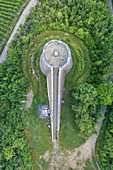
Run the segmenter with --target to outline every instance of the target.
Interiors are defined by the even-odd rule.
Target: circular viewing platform
[[[43,55],[45,62],[49,64],[50,66],[57,67],[61,66],[68,62],[68,57],[71,57],[71,53],[69,48],[68,45],[63,42],[59,40],[52,40],[47,43],[45,45],[43,49]]]

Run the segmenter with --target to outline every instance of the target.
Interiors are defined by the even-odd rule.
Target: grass
[[[39,166],[40,164],[42,168],[43,167],[44,170],[46,170],[48,167],[49,169],[48,165],[49,164],[45,162],[43,158],[41,158],[39,162]]]
[[[33,101],[31,107],[28,112],[28,123],[27,127],[29,134],[27,137],[28,137],[31,149],[32,149],[32,154],[34,165],[34,170],[36,169],[37,170],[37,167],[39,167],[39,163],[43,168],[47,167],[47,163],[44,163],[44,160],[40,159],[40,155],[42,155],[48,150],[52,150],[53,146],[51,140],[51,133],[47,127],[48,120],[42,120],[38,118],[38,105],[45,104],[49,103],[48,102],[47,89],[46,81],[46,77],[43,74],[40,69],[40,67],[38,67],[38,69],[40,76],[40,82],[37,82],[33,75],[32,76],[30,64],[30,60],[28,60],[27,60],[29,58],[26,58],[30,55],[26,55],[28,56],[26,57],[23,65],[24,65],[26,75],[30,82],[30,89],[32,88],[34,96]]]
[[[62,107],[61,124],[60,135],[60,145],[64,148],[68,149],[72,149],[76,148],[81,145],[81,144],[85,142],[81,137],[79,137],[78,127],[77,129],[74,119],[75,121],[74,113],[72,111],[71,106],[71,102],[70,104],[71,99],[70,98],[71,94],[67,93],[64,98],[65,98],[64,103],[64,105]]]
[[[34,169],[37,169],[39,162],[43,169],[47,169],[48,164],[44,162],[45,161],[40,159],[40,155],[42,155],[48,150],[52,151],[53,147],[51,140],[51,132],[47,127],[47,120],[42,120],[38,118],[38,112],[37,110],[39,105],[48,103],[47,86],[46,79],[45,75],[41,72],[39,63],[41,54],[45,43],[52,39],[60,39],[69,45],[72,54],[73,60],[73,67],[70,72],[66,77],[65,85],[66,89],[63,97],[65,102],[63,106],[62,107],[61,126],[60,133],[60,145],[64,148],[68,149],[72,149],[77,147],[85,141],[81,138],[80,138],[78,134],[78,130],[75,124],[74,118],[74,114],[71,109],[71,93],[72,89],[80,83],[84,82],[89,72],[90,67],[90,63],[87,50],[81,41],[70,35],[66,36],[63,32],[59,31],[50,31],[43,33],[34,39],[24,57],[23,64],[24,72],[30,83],[30,87],[33,91],[34,96],[33,101],[31,107],[28,111],[27,130],[26,136],[28,137],[30,146],[32,150],[32,154],[34,165]],[[36,76],[39,78],[39,81],[36,80],[32,73],[31,64],[31,59],[32,57],[32,62],[33,68],[35,71]],[[84,58],[88,62],[84,63]],[[81,57],[81,53],[85,55]],[[82,62],[80,58],[83,58]]]
[[[73,66],[71,70],[67,76],[66,74],[65,88],[64,97],[63,95],[64,100],[64,104],[62,106],[61,124],[60,135],[60,145],[65,148],[68,149],[72,149],[78,147],[83,143],[85,142],[84,139],[79,136],[79,132],[74,120],[75,120],[74,113],[71,108],[71,95],[73,88],[79,84],[83,83],[87,77],[90,66],[90,64],[87,51],[83,44],[78,40],[76,39],[72,40],[70,36],[70,42],[66,42],[65,38],[63,39],[69,46],[70,47],[73,60]],[[85,64],[84,60],[88,61]],[[89,67],[88,65],[89,63]]]
[[[85,166],[87,166],[83,169],[86,170],[94,170],[94,169],[91,164],[90,160],[88,159],[86,162]]]
[[[98,169],[95,158],[96,157],[92,156],[92,161],[94,166],[96,170],[98,170]]]
[[[47,127],[47,120],[42,120],[38,118],[38,110],[37,112],[38,105],[46,103],[48,103],[47,90],[47,89],[44,85],[43,87],[43,82],[45,78],[46,77],[43,77],[40,83],[42,84],[41,87],[38,83],[34,84],[31,84],[34,86],[32,86],[34,94],[33,102],[32,103],[31,107],[28,112],[27,123],[28,121],[27,126],[28,135],[25,135],[28,137],[31,149],[32,149],[32,154],[34,165],[34,170],[37,169],[38,165],[39,164],[41,163],[41,166],[44,167],[45,167],[46,162],[45,164],[43,160],[43,163],[40,162],[42,162],[40,159],[40,155],[43,155],[47,150],[51,150],[53,146],[52,147],[51,137],[51,133]]]

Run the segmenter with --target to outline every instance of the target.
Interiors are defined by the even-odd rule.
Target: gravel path
[[[7,54],[8,46],[11,42],[12,39],[13,41],[14,37],[14,36],[19,28],[19,27],[22,23],[23,26],[26,20],[26,16],[30,13],[30,9],[35,6],[36,6],[37,2],[37,0],[30,0],[30,1],[24,10],[16,24],[14,28],[8,41],[7,40],[7,44],[5,46],[5,48],[4,48],[0,57],[0,63],[4,62],[7,57]]]

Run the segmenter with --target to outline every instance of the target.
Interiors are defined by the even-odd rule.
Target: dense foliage
[[[29,0],[0,0],[0,54],[2,51],[4,43],[5,44],[9,34],[11,33],[11,29],[12,29],[19,15],[22,11],[22,10],[25,6]]]
[[[103,119],[104,117],[100,114],[100,110],[99,109],[100,105],[112,105],[113,99],[113,84],[110,80],[108,83],[104,82],[103,82],[96,88],[90,84],[85,83],[75,88],[72,93],[72,110],[74,111],[75,115],[75,121],[78,126],[80,133],[80,135],[85,137],[86,138],[87,138],[92,135],[95,131],[95,128],[97,123],[97,119]]]
[[[98,109],[97,106],[98,102],[97,97],[97,93],[96,88],[95,88],[90,84],[85,83],[81,85],[80,85],[74,89],[73,93],[72,94],[72,109],[75,113],[75,121],[79,129],[79,131],[80,135],[84,137],[84,138],[88,138],[89,137],[93,134],[94,134],[96,127],[97,120],[99,117]]]
[[[107,83],[103,81],[97,88],[98,96],[100,105],[111,105],[113,101],[113,82],[111,81],[107,82]]]
[[[112,170],[113,168],[113,105],[111,106],[109,106],[107,110],[107,113],[106,118],[104,122],[104,127],[103,125],[102,131],[97,142],[97,146],[96,148],[97,158],[99,154],[99,158],[100,158],[103,169]]]
[[[26,24],[23,26],[16,36],[9,49],[7,61],[4,64],[0,65],[0,94],[1,96],[0,105],[2,109],[1,112],[2,127],[1,144],[2,151],[1,162],[1,168],[7,169],[11,169],[13,166],[13,169],[23,169],[27,167],[32,169],[32,164],[29,147],[24,135],[24,124],[23,113],[18,110],[22,96],[25,91],[28,82],[24,76],[23,72],[22,63],[23,56],[35,37],[46,30],[61,30],[65,32],[68,32],[83,41],[89,51],[90,58],[92,63],[92,67],[90,73],[89,80],[88,78],[87,83],[91,83],[92,85],[87,84],[79,86],[73,93],[74,101],[73,105],[73,109],[76,113],[76,123],[79,127],[80,133],[84,135],[84,138],[88,138],[94,131],[96,121],[98,117],[97,110],[97,104],[96,100],[97,94],[96,89],[92,86],[99,87],[97,91],[101,97],[102,103],[107,102],[103,98],[102,94],[103,92],[103,88],[101,84],[101,78],[105,73],[105,69],[108,64],[109,66],[110,59],[112,55],[113,43],[112,44],[113,30],[112,31],[113,23],[113,19],[109,7],[102,2],[97,0],[50,0],[40,0],[35,8],[31,10],[31,14],[27,18]],[[112,102],[112,98],[110,98],[110,105]],[[88,131],[85,131],[87,125]],[[108,86],[104,85],[107,90]],[[109,96],[109,94],[105,94],[105,96]],[[85,119],[83,121],[82,115]],[[5,19],[1,19],[2,21]],[[6,139],[6,135],[8,136]]]
[[[9,54],[9,57],[6,62],[0,65],[0,117],[1,121],[0,128],[1,129],[0,136],[0,144],[1,150],[0,165],[0,169],[8,169],[6,170],[13,169],[32,169],[31,151],[30,151],[27,139],[26,139],[24,130],[25,128],[25,112],[24,112],[18,109],[22,106],[21,103],[23,96],[26,92],[26,87],[28,86],[28,82],[23,73],[22,68],[22,61],[20,56],[21,56],[20,52],[15,49],[14,50],[12,45],[9,51],[8,56]]]
[[[101,78],[104,73],[105,75],[105,71],[104,69],[108,64],[109,66],[110,59],[112,55],[112,51],[113,45],[112,41],[113,33],[112,26],[113,28],[113,19],[109,8],[108,5],[107,5],[100,1],[88,0],[84,0],[86,1],[81,0],[81,2],[78,0],[74,1],[70,0],[66,1],[62,0],[61,1],[57,0],[53,1],[43,1],[43,0],[38,3],[36,7],[32,10],[31,15],[28,16],[27,19],[26,25],[24,27],[21,31],[21,33],[27,41],[26,43],[30,41],[32,38],[45,31],[46,30],[60,30],[71,33],[71,34],[75,35],[84,42],[84,43],[87,47],[89,51],[90,58],[92,62],[92,67],[89,78],[87,82],[89,83],[93,83],[94,87],[101,83]]]

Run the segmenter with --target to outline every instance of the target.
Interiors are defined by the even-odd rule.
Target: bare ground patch
[[[49,164],[49,169],[52,170],[69,170],[69,168],[71,168],[75,170],[80,170],[84,168],[86,160],[90,159],[91,161],[91,157],[95,146],[95,141],[97,137],[98,136],[94,135],[92,137],[88,139],[85,143],[78,148],[75,149],[71,151],[69,150],[64,150],[60,147],[58,143],[56,142],[53,143],[54,147],[54,148],[51,153],[50,151],[45,152],[45,154],[39,157],[42,158]]]
[[[29,92],[28,93],[26,106],[28,108],[31,106],[33,97],[33,91],[31,91]]]

